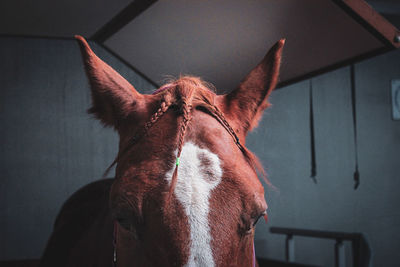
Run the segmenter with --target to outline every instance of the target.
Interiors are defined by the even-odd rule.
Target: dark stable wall
[[[265,114],[259,128],[249,135],[247,146],[261,158],[271,181],[278,190],[266,189],[269,206],[270,221],[267,225],[259,222],[256,234],[256,252],[261,255],[284,260],[284,236],[269,233],[269,227],[273,226],[332,231],[359,232],[364,233],[372,251],[372,266],[398,266],[398,252],[400,248],[400,120],[396,121],[392,120],[391,105],[391,79],[400,79],[400,51],[395,51],[355,64],[355,73],[359,167],[361,184],[358,189],[354,190],[353,173],[355,169],[355,162],[351,98],[350,66],[312,78],[317,170],[316,185],[311,178],[309,111],[309,91],[310,79],[276,91],[271,96],[272,107]],[[326,266],[333,266],[334,258],[334,241],[300,237],[295,237],[295,256],[297,262]],[[351,266],[351,246],[346,242],[347,265]]]
[[[353,190],[354,150],[349,66],[312,79],[314,90],[315,136],[317,167],[317,185],[310,177],[309,80],[277,90],[271,96],[272,107],[267,110],[259,126],[247,139],[247,146],[260,157],[276,190],[266,187],[266,196],[269,206],[269,223],[258,222],[255,246],[258,256],[280,259],[284,259],[284,236],[269,234],[269,226],[276,226],[335,231],[361,232],[365,234],[372,250],[372,261],[374,266],[396,266],[396,254],[400,247],[400,213],[397,206],[400,202],[399,185],[400,121],[391,120],[391,106],[390,85],[391,79],[400,78],[400,52],[395,51],[355,65],[357,100],[357,119],[361,184],[357,190]],[[74,41],[13,38],[0,38],[0,85],[1,89],[0,106],[1,170],[0,199],[0,260],[38,258],[41,254],[51,231],[55,217],[62,203],[78,188],[100,177],[117,152],[117,135],[109,128],[105,129],[85,112],[90,104],[90,93],[77,45]],[[312,238],[295,238],[296,258],[297,262],[333,267],[333,241],[320,240]],[[94,45],[95,52],[113,66],[140,91],[149,92],[154,88],[127,67],[99,47]],[[350,264],[350,246],[346,243],[347,260]]]
[[[0,260],[39,258],[49,237],[57,213],[63,203],[69,196],[83,185],[101,178],[104,171],[116,156],[119,136],[110,128],[104,129],[99,122],[85,112],[90,106],[90,92],[77,42],[73,40],[57,40],[14,38],[0,38],[0,86],[1,90],[0,103],[0,138],[1,142],[0,155]],[[117,70],[142,92],[153,90],[153,86],[97,45],[90,43],[97,54]]]

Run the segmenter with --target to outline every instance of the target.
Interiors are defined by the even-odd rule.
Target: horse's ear
[[[245,135],[251,130],[256,127],[264,109],[265,109],[269,106],[268,99],[269,95],[276,86],[278,81],[282,49],[286,39],[281,39],[270,49],[264,58],[244,79],[240,84],[237,89],[226,95],[220,96],[221,97],[220,101],[223,103],[225,112],[229,112],[229,117],[235,120],[240,128],[241,132]]]
[[[110,66],[95,55],[86,41],[83,37],[77,35],[75,37],[78,41],[82,55],[87,76],[90,84],[92,95],[92,106],[89,110],[89,113],[92,113],[106,125],[117,127],[120,120],[132,112],[132,108],[138,103],[143,100],[144,96],[137,92],[134,87]]]

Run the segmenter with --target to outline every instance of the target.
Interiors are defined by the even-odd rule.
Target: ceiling
[[[70,38],[76,34],[91,37],[155,84],[161,84],[166,75],[190,74],[200,76],[216,85],[220,92],[232,90],[254,65],[258,63],[273,43],[283,37],[287,40],[283,59],[280,85],[289,84],[312,76],[395,48],[400,45],[392,41],[398,31],[361,0],[278,0],[260,1],[222,0],[218,1],[208,0],[199,1],[169,0],[150,1],[138,0],[132,2],[128,0],[109,1],[103,0],[61,0],[57,1],[4,0],[0,1],[0,34],[4,36],[36,36],[56,38]],[[382,13],[393,24],[400,25],[400,1],[368,1],[374,8]]]
[[[0,0],[0,33],[12,35],[64,37],[71,37],[76,34],[80,34],[84,36],[90,36],[110,20],[133,0],[118,0],[114,1],[104,0],[38,0],[34,1],[30,0]]]

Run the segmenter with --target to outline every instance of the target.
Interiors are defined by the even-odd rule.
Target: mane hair
[[[163,91],[172,87],[181,86],[192,86],[196,88],[201,88],[207,90],[209,90],[215,93],[216,93],[216,89],[214,85],[210,83],[205,81],[202,78],[194,76],[184,75],[178,78],[170,77],[167,78],[162,86],[154,91],[153,94],[157,94]]]

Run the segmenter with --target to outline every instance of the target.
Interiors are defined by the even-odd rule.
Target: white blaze
[[[202,266],[211,267],[215,265],[211,248],[211,240],[210,229],[208,220],[209,208],[209,199],[211,191],[220,183],[222,176],[222,170],[220,165],[220,161],[217,155],[206,149],[201,148],[189,142],[184,144],[181,154],[176,186],[174,192],[175,195],[183,207],[189,221],[191,242],[188,262],[184,265],[189,267]],[[175,166],[166,175],[167,182],[170,182]]]

